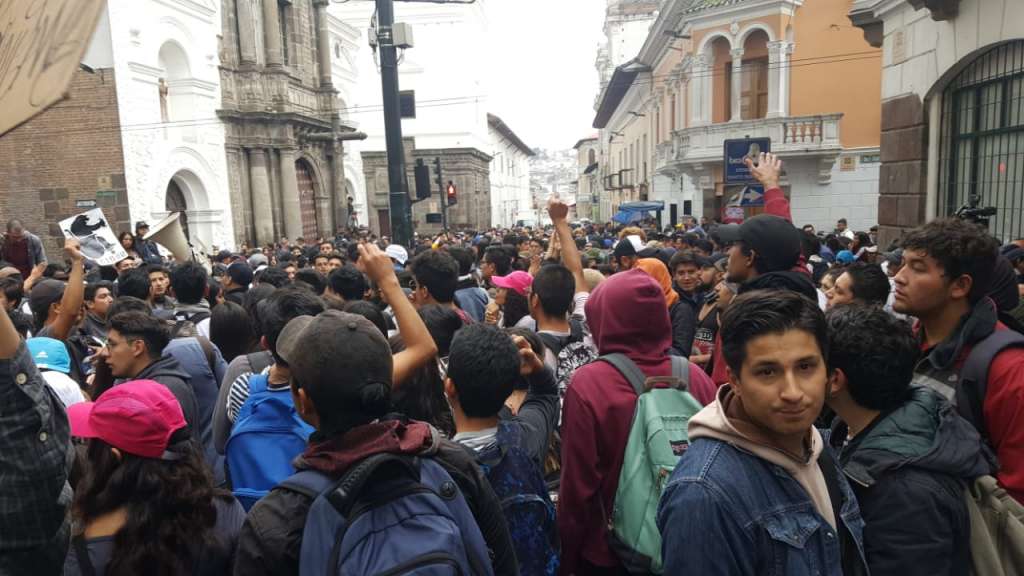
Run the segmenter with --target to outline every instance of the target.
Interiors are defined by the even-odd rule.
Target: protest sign
[[[102,266],[110,266],[128,257],[127,252],[119,242],[100,208],[96,208],[64,220],[60,222],[60,228],[66,237],[78,239],[81,245],[81,252],[88,259]]]
[[[88,46],[104,6],[104,0],[3,0],[0,4],[0,136],[62,99],[73,76]]]

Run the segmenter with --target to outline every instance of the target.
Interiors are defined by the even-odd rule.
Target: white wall
[[[349,107],[355,106],[355,101],[358,96],[361,72],[359,56],[370,49],[365,45],[365,32],[342,21],[332,14],[329,14],[329,28],[331,39],[332,82],[338,93],[339,102],[338,106],[342,123],[358,130],[362,130],[364,114],[358,114]],[[348,192],[354,199],[354,208],[360,225],[369,225],[366,194],[366,184],[363,176],[361,150],[365,148],[365,142],[355,141],[348,141],[343,143],[344,156],[343,160],[345,178],[349,188]],[[370,81],[369,77],[361,79],[365,82]]]
[[[415,47],[406,51],[399,67],[401,90],[416,90],[417,118],[403,120],[403,137],[415,137],[417,148],[475,148],[487,153],[490,145],[487,122],[487,106],[489,63],[487,57],[487,21],[484,1],[469,5],[442,5],[415,3],[395,3],[396,22],[410,23],[414,31]],[[363,46],[355,62],[359,75],[349,106],[355,106],[350,115],[370,137],[359,146],[361,150],[385,150],[380,71],[374,60],[375,52],[367,46],[367,34],[374,5],[368,1],[329,5],[329,13],[360,32],[359,43]]]
[[[530,193],[530,167],[529,158],[521,149],[491,127],[489,133],[493,144],[485,151],[493,156],[490,165],[490,176],[491,222],[492,226],[509,227],[513,225],[519,212],[530,209],[532,205]]]
[[[864,163],[860,160],[865,156],[877,156],[877,149],[844,152],[831,169],[832,182],[826,186],[818,183],[818,164],[815,160],[803,161],[799,160],[789,161],[786,171],[790,187],[790,198],[793,224],[799,227],[810,223],[818,230],[832,231],[838,219],[846,218],[850,228],[856,231],[868,231],[870,227],[877,225],[879,162]],[[840,169],[843,156],[856,156],[856,169],[849,171],[844,171]]]
[[[220,102],[218,38],[221,33],[220,2],[197,3],[183,0],[110,0],[107,5],[115,71],[118,83],[118,100],[131,220],[155,221],[165,214],[165,193],[169,182],[176,177],[189,205],[188,219],[191,233],[209,248],[232,246],[233,238],[223,127],[216,115]],[[187,60],[189,72],[186,78],[169,83],[173,91],[171,99],[176,108],[172,117],[188,120],[169,124],[162,124],[158,80],[169,72],[161,68],[160,50],[168,41],[180,48]]]

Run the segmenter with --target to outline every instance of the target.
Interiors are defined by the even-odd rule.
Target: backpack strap
[[[690,368],[688,359],[680,356],[670,356],[672,365],[672,375],[680,381],[680,386],[677,388],[684,391],[689,391],[690,379]]]
[[[255,373],[250,376],[248,383],[249,392],[250,399],[253,395],[264,392],[268,389],[268,376],[260,373]]]
[[[584,336],[583,323],[576,319],[570,319],[570,335],[567,343],[583,342]]]
[[[308,469],[297,472],[277,485],[277,488],[283,488],[303,495],[311,500],[315,500],[319,496],[334,486],[338,481],[321,472]]]
[[[961,368],[959,385],[955,391],[958,410],[963,417],[972,423],[986,441],[989,441],[983,413],[983,404],[987,393],[988,375],[991,364],[995,357],[1004,350],[1011,347],[1024,347],[1024,336],[1012,330],[997,330],[974,346]]]
[[[610,364],[618,370],[629,382],[638,396],[645,392],[645,385],[647,378],[635,363],[625,355],[620,353],[614,353],[599,357],[599,360],[602,360]]]
[[[78,562],[79,570],[83,576],[96,576],[96,572],[88,553],[87,544],[83,535],[80,534],[73,537],[71,542],[75,552]]]
[[[418,483],[420,478],[420,471],[418,459],[391,453],[380,453],[368,457],[360,461],[347,471],[335,489],[327,495],[327,499],[332,505],[343,517],[348,518],[361,493],[369,481],[381,470],[385,468],[397,468],[403,471]]]
[[[563,338],[558,337],[551,334],[538,332],[537,334],[542,341],[545,347],[551,351],[556,358],[561,349],[566,345],[566,343]]]
[[[196,336],[196,339],[202,349],[208,366],[213,374],[216,374],[215,363],[215,355],[212,342],[206,338],[201,336]]]
[[[255,352],[246,354],[246,358],[250,366],[250,370],[254,373],[258,374],[271,364],[271,362],[267,361],[267,356],[265,352]]]

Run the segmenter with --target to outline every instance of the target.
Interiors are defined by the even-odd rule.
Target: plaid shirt
[[[43,380],[23,342],[12,359],[0,359],[0,575],[15,574],[59,574],[67,551],[70,528],[69,510],[72,492],[67,480],[73,458],[68,420],[60,402]]]

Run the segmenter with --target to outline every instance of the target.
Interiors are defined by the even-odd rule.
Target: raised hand
[[[752,175],[764,186],[765,190],[779,187],[779,180],[782,168],[782,161],[775,155],[771,153],[760,153],[756,166],[751,158],[746,158],[745,162]]]

